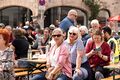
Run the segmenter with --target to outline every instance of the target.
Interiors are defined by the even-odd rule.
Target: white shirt
[[[60,47],[56,48],[56,46],[52,47],[54,48],[50,55],[50,58],[51,66],[56,66],[57,61],[59,54],[58,54],[60,50]]]

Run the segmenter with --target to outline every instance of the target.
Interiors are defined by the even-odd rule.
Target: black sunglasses
[[[61,34],[56,34],[58,35],[52,35],[52,37],[61,37]]]
[[[69,32],[70,35],[74,35],[75,37],[76,33],[73,33]]]

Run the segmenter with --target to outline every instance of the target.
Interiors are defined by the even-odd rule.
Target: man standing
[[[77,17],[77,11],[73,9],[72,9],[68,12],[67,17],[64,18],[60,23],[60,25],[59,25],[62,30],[67,33],[70,27],[71,26],[75,26],[75,22]]]

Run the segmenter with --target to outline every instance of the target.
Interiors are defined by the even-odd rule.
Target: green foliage
[[[85,4],[89,7],[91,11],[91,15],[89,19],[92,20],[92,19],[96,19],[98,16],[100,5],[96,2],[92,0],[84,0]]]
[[[84,0],[85,4],[89,6],[92,6],[93,4],[92,0]]]

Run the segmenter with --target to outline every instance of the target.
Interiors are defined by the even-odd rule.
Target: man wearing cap
[[[77,11],[73,9],[72,9],[68,12],[67,17],[66,17],[61,21],[59,26],[63,31],[67,33],[70,27],[71,26],[75,26],[75,22],[77,17]]]
[[[52,31],[56,28],[54,24],[51,24],[49,27],[50,31],[50,35],[52,35]]]

